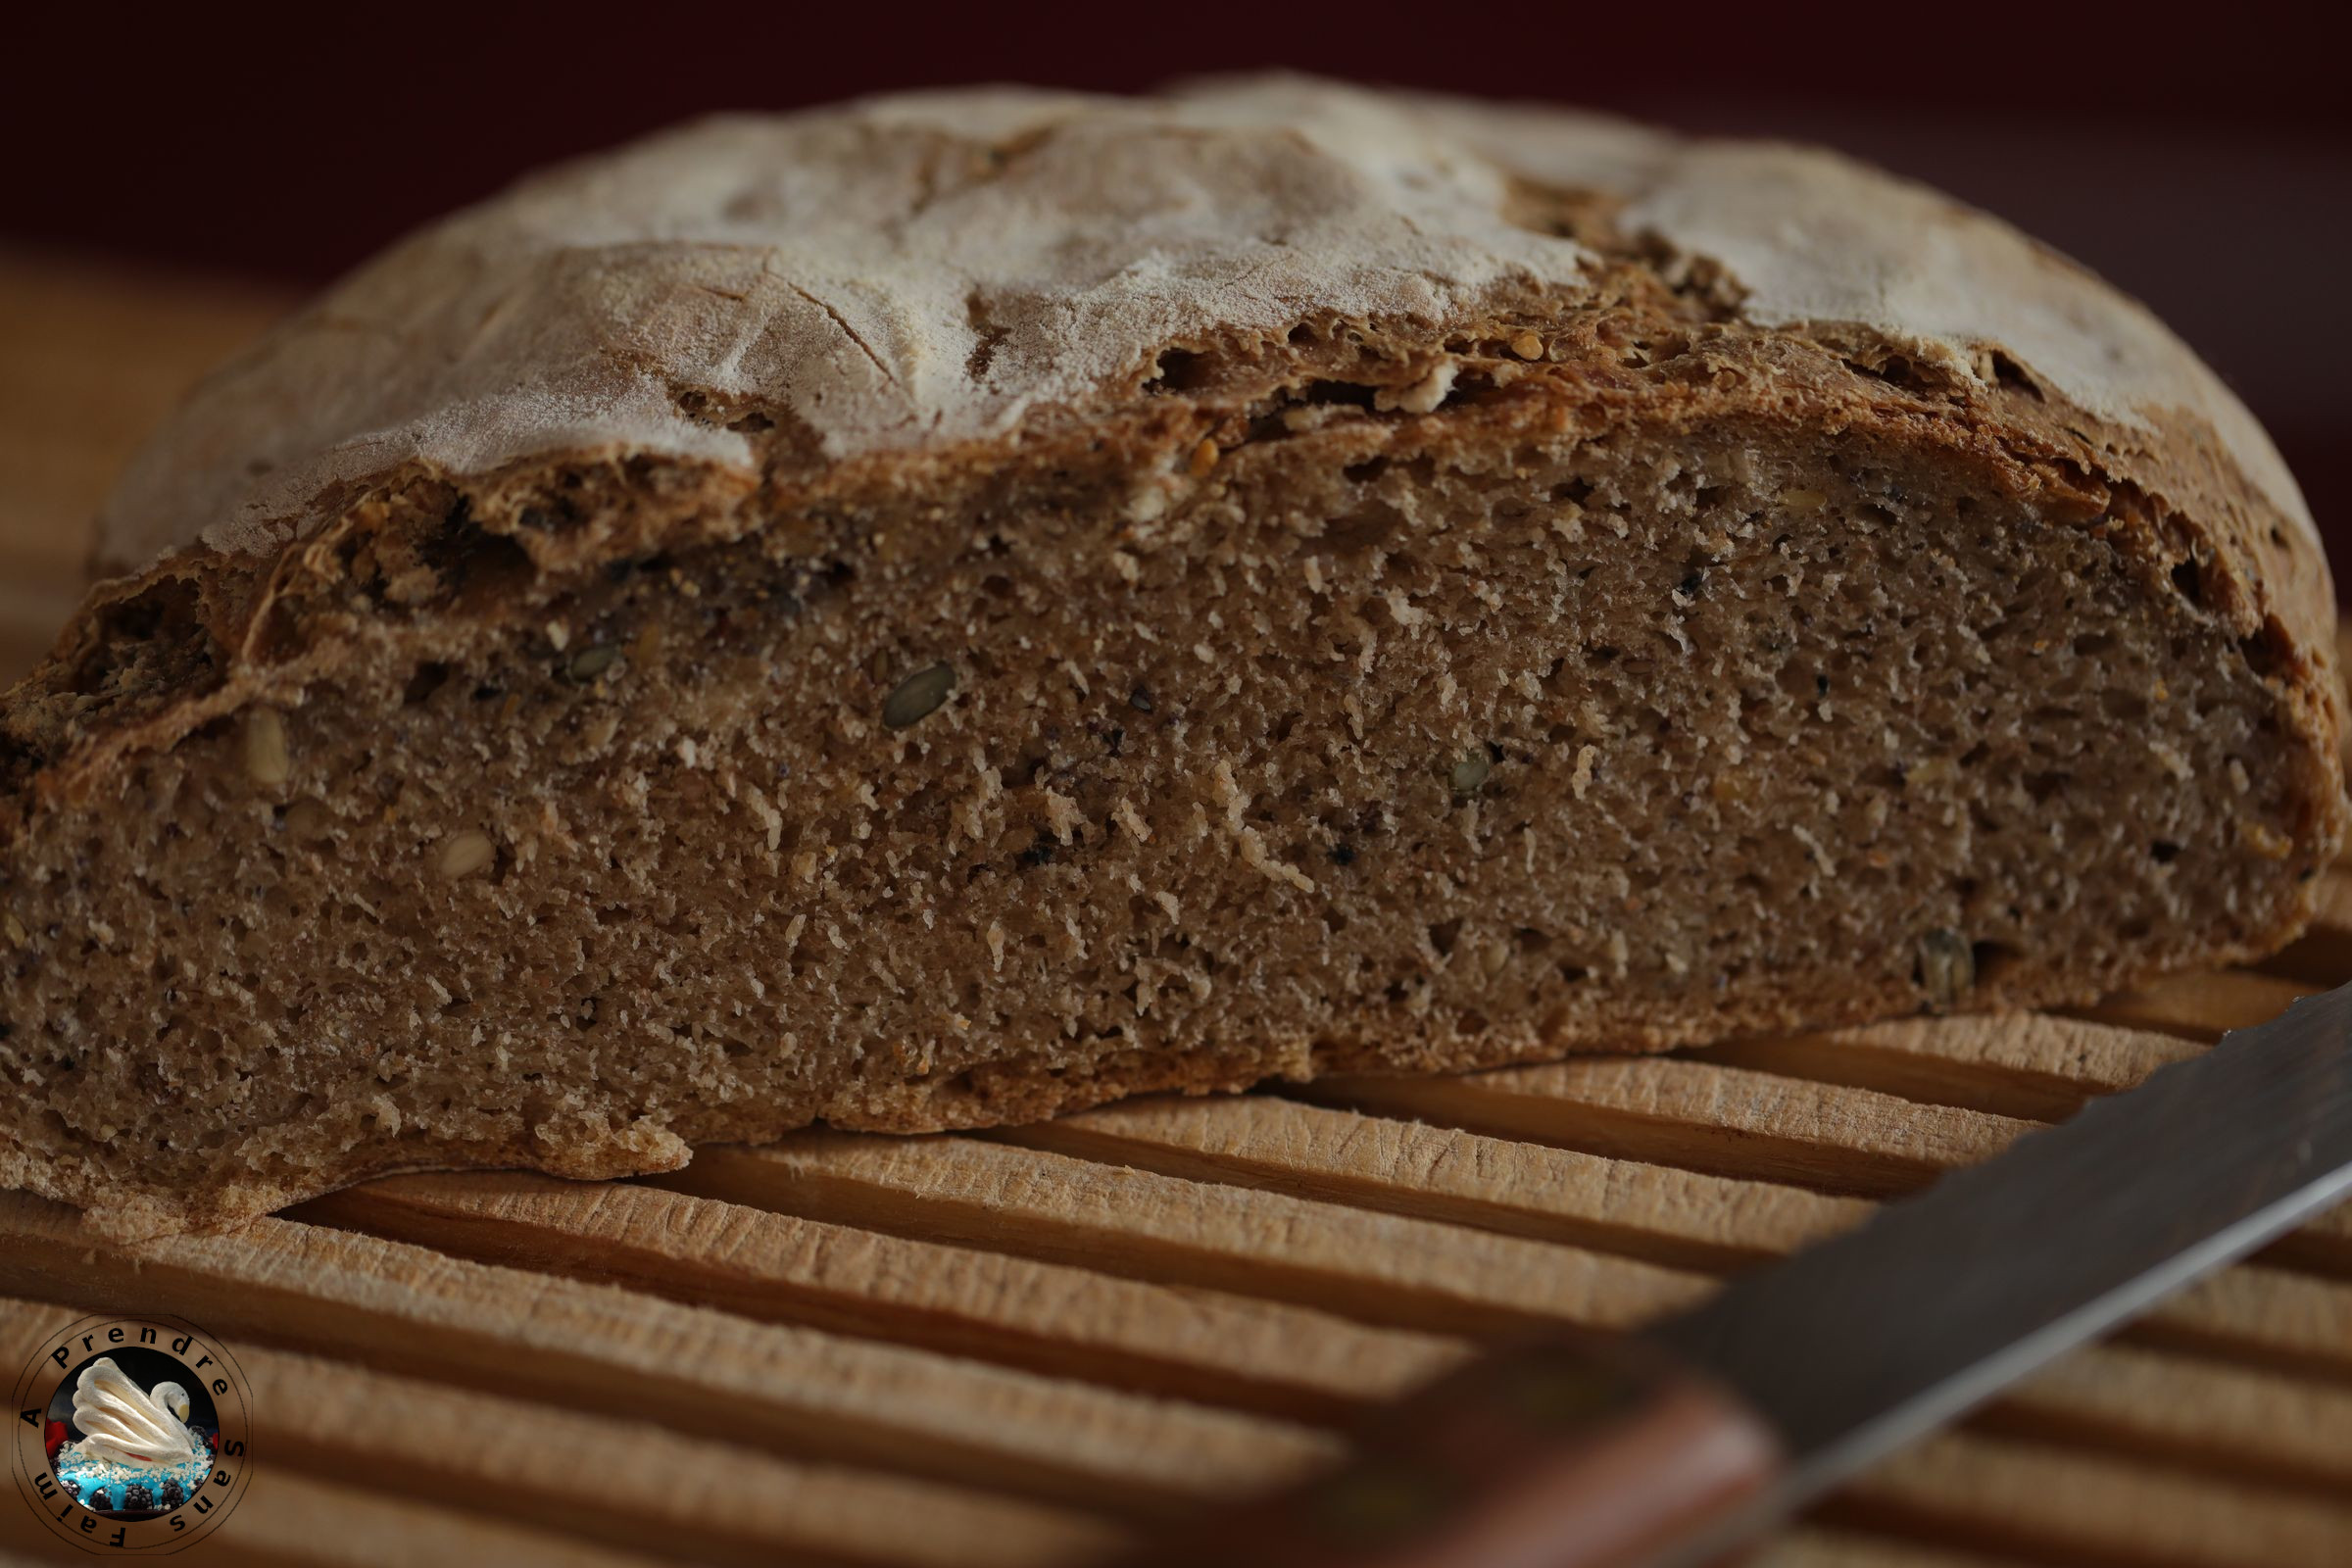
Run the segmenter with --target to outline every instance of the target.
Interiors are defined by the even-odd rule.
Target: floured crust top
[[[1445,324],[1503,289],[1575,307],[1592,295],[1595,257],[1583,243],[1524,217],[1528,187],[1608,199],[1618,230],[1719,268],[1753,326],[1860,328],[1939,372],[1990,387],[2004,360],[2091,429],[2069,431],[2137,468],[2182,424],[2207,431],[2262,502],[2317,539],[2299,493],[2259,425],[2207,368],[2145,310],[2002,224],[1926,190],[1821,151],[1681,139],[1605,119],[1271,77],[1130,100],[1003,88],[905,95],[785,117],[712,119],[550,173],[430,228],[374,262],[212,377],[138,457],[101,517],[101,563],[124,570],[196,541],[226,552],[268,552],[326,521],[337,485],[416,466],[461,475],[564,450],[641,452],[758,468],[753,439],[691,414],[691,397],[741,399],[777,412],[816,465],[1004,436],[1033,418],[1096,411],[1132,394],[1166,346],[1234,330],[1278,332],[1306,314]]]

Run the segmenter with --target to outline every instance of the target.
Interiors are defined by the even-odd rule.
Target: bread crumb
[[[1574,771],[1570,781],[1571,789],[1576,799],[1583,801],[1594,776],[1594,769],[1599,754],[1596,746],[1585,745],[1579,749]]]
[[[1817,836],[1801,824],[1791,824],[1790,832],[1806,849],[1810,857],[1820,868],[1822,875],[1834,878],[1838,875],[1837,862]]]
[[[1121,798],[1113,808],[1113,818],[1139,843],[1148,843],[1152,836],[1150,827],[1127,799]]]
[[[757,790],[746,790],[742,797],[748,808],[763,826],[766,848],[772,853],[780,848],[783,820],[781,813]]]
[[[2239,820],[2240,837],[2253,851],[2267,858],[2277,860],[2286,858],[2295,849],[2293,838],[2250,817]]]
[[[1005,946],[1005,934],[1001,924],[992,921],[984,937],[992,957],[992,972],[1001,973],[1004,966],[1004,957]]]
[[[1219,804],[1223,807],[1229,831],[1235,836],[1242,862],[1271,879],[1285,883],[1302,892],[1315,892],[1315,883],[1300,870],[1279,859],[1267,848],[1259,832],[1243,821],[1249,799],[1234,777],[1230,762],[1221,760],[1212,771],[1211,783]]]

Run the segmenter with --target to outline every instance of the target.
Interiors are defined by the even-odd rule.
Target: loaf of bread
[[[1234,1090],[1275,1075],[1452,1068],[1943,1009],[2055,1004],[2277,948],[2299,928],[2343,827],[2328,574],[2296,485],[2241,405],[2143,309],[1992,220],[1827,153],[1671,137],[1610,121],[1274,79],[1130,101],[1005,89],[911,95],[784,118],[712,120],[541,177],[404,242],[212,376],[135,462],[102,517],[104,581],[0,712],[0,1181],[83,1206],[116,1233],[215,1225],[396,1168],[512,1165],[590,1178],[678,1166],[697,1141],[769,1139],[810,1122],[909,1132],[1030,1119],[1143,1090]]]

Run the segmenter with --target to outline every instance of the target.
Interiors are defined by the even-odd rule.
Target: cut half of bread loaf
[[[2342,826],[2328,573],[2296,486],[2239,403],[2148,314],[2065,260],[1936,195],[1817,151],[1679,139],[1606,121],[1280,80],[1126,101],[1002,89],[901,97],[786,118],[713,120],[542,177],[403,243],[214,375],[138,459],[103,516],[104,582],[0,715],[0,1181],[86,1206],[117,1232],[220,1223],[394,1168],[510,1164],[596,1177],[677,1166],[696,1141],[768,1139],[808,1123],[912,1131],[1021,1120],[1143,1090],[1218,1090],[1328,1071],[1450,1068],[1941,1009],[2054,1004],[2276,948],[2303,922]]]

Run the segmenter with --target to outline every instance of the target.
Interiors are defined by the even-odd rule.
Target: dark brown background
[[[1970,6],[1574,6],[1352,5],[811,8],[735,5],[534,8],[423,4],[257,22],[206,8],[166,19],[90,5],[13,24],[0,118],[10,155],[0,248],[120,259],[181,270],[317,285],[431,214],[491,192],[521,171],[710,109],[795,106],[893,87],[996,78],[1130,90],[1187,74],[1279,67],[1466,92],[1589,104],[1695,129],[1796,136],[1833,143],[1941,186],[2018,221],[2147,301],[2229,377],[2275,433],[2343,562],[2352,562],[2352,405],[2340,378],[2352,357],[2352,133],[2342,61],[2319,9]]]

